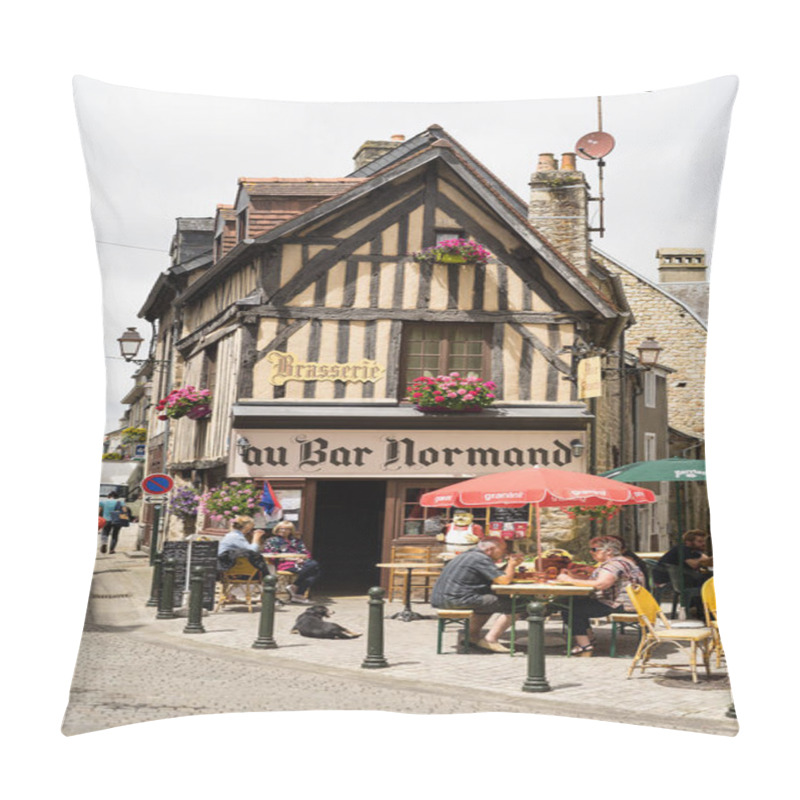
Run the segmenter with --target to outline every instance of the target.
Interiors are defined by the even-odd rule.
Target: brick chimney
[[[374,160],[397,147],[405,140],[405,136],[401,134],[396,134],[391,137],[391,140],[369,140],[363,143],[357,152],[354,157],[355,169],[357,170]]]
[[[584,274],[589,274],[589,228],[587,215],[589,192],[584,174],[576,169],[575,153],[563,153],[560,170],[557,160],[552,153],[540,154],[536,170],[531,176],[530,184],[531,192],[528,219],[534,227]]]

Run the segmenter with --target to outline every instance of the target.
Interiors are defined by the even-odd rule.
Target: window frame
[[[442,329],[442,333],[453,331],[459,327],[466,327],[482,331],[482,335],[476,339],[482,343],[481,366],[478,376],[481,380],[490,380],[492,376],[492,351],[493,325],[489,323],[457,322],[407,322],[403,324],[401,352],[400,356],[398,389],[402,400],[405,396],[406,389],[413,379],[409,377],[409,358],[410,334],[414,328]],[[435,375],[448,374],[453,371],[462,371],[448,365],[451,355],[452,337],[439,336],[440,347],[438,357],[439,364]],[[471,370],[465,374],[471,374]]]

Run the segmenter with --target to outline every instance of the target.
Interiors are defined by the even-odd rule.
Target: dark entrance
[[[313,541],[313,554],[322,567],[322,574],[313,589],[314,594],[342,595],[365,594],[369,588],[380,584],[380,570],[374,566],[381,560],[386,485],[385,481],[318,481],[317,483]]]

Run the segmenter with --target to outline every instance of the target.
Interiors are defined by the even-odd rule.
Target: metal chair
[[[715,593],[714,580],[712,576],[701,586],[701,596],[703,604],[706,624],[712,631],[713,635],[713,650],[716,655],[716,666],[720,667],[724,652],[721,641],[717,618],[717,609]]]
[[[627,677],[630,678],[637,664],[643,673],[646,668],[654,667],[669,669],[680,668],[688,665],[662,663],[658,664],[649,662],[652,649],[660,644],[668,643],[676,646],[682,651],[686,652],[688,647],[689,665],[693,682],[697,683],[697,653],[699,648],[707,675],[710,675],[710,655],[713,648],[713,633],[710,627],[678,627],[671,624],[650,592],[638,585],[628,585],[626,591],[637,614],[642,635]]]
[[[678,603],[688,613],[692,600],[700,597],[700,587],[687,587],[685,584],[685,575],[681,574],[681,567],[678,565],[665,565],[668,573],[673,594],[673,604],[670,618],[674,620],[677,616]]]

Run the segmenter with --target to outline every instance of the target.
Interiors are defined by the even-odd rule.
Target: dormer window
[[[236,219],[237,221],[237,242],[240,242],[247,238],[248,210],[244,209],[239,212]]]

